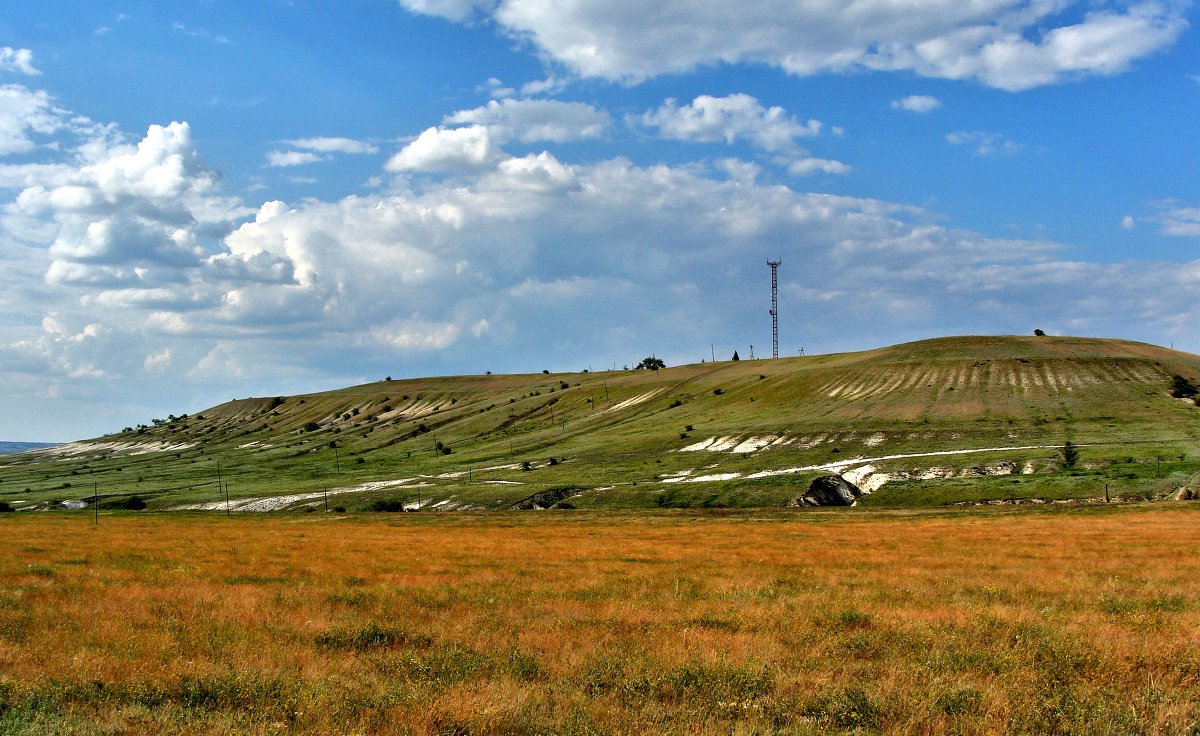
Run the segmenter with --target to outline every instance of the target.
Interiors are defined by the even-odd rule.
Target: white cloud
[[[325,157],[309,151],[272,151],[267,153],[267,165],[271,167],[289,167],[309,164],[324,161]]]
[[[444,17],[451,20],[462,21],[471,18],[477,10],[486,11],[493,9],[496,4],[495,0],[401,0],[401,5],[414,12]]]
[[[493,77],[486,80],[485,84],[477,88],[477,91],[482,91],[487,93],[490,98],[495,99],[499,99],[511,97],[516,94],[516,90],[513,88],[504,84],[502,80]]]
[[[545,79],[532,81],[521,86],[521,95],[530,96],[556,92],[566,88],[567,80],[561,79],[551,75]]]
[[[3,45],[0,49],[0,71],[7,72],[16,72],[32,76],[42,73],[33,66],[33,53],[28,49],[17,49]]]
[[[445,128],[435,127],[427,129],[388,161],[385,168],[391,172],[414,171],[458,171],[472,169],[487,165],[500,156],[499,150],[494,146],[487,128],[478,124],[461,128]]]
[[[1120,224],[1122,229],[1128,231],[1133,231],[1136,227],[1136,222],[1134,218],[1129,215],[1125,215],[1122,219]]]
[[[0,156],[32,151],[36,144],[32,134],[51,135],[65,126],[62,112],[56,109],[51,98],[46,92],[29,90],[19,84],[0,85]]]
[[[372,154],[378,153],[378,148],[372,144],[365,142],[343,137],[315,137],[284,141],[285,144],[294,148],[323,153]]]
[[[796,176],[806,176],[818,173],[838,175],[846,175],[852,171],[852,167],[838,161],[818,158],[803,158],[789,164],[788,169],[789,173]]]
[[[631,82],[719,63],[755,63],[772,65],[797,75],[862,70],[907,71],[930,77],[977,80],[1000,89],[1017,90],[1059,82],[1080,76],[1123,72],[1135,61],[1173,44],[1187,27],[1186,3],[1157,0],[1126,0],[1100,6],[1085,0],[982,0],[968,3],[957,0],[916,0],[899,4],[890,0],[779,2],[733,4],[719,0],[694,0],[678,5],[592,0],[401,0],[402,5],[415,12],[438,15],[461,22],[486,14],[507,33],[531,42],[546,56],[579,75]]]
[[[1200,207],[1189,206],[1183,205],[1175,200],[1166,200],[1153,203],[1158,212],[1154,218],[1160,226],[1161,232],[1165,235],[1191,237],[1200,236]]]
[[[143,369],[147,372],[151,372],[160,373],[168,369],[172,363],[172,352],[170,348],[164,348],[162,351],[146,356],[143,362]]]
[[[384,344],[403,351],[433,351],[445,349],[457,341],[462,331],[461,326],[453,323],[429,323],[418,320],[406,320],[396,323],[391,323],[372,328],[370,334],[373,343]]]
[[[688,105],[680,107],[674,99],[669,99],[657,110],[644,113],[640,121],[645,126],[658,128],[663,137],[682,141],[733,143],[740,138],[745,139],[764,150],[772,152],[789,152],[797,149],[796,138],[818,136],[822,127],[820,122],[814,119],[802,124],[779,106],[763,107],[756,98],[746,94],[735,94],[724,97],[698,96]]]
[[[892,109],[902,110],[921,114],[930,112],[941,107],[942,103],[938,98],[926,95],[911,95],[900,99],[894,100],[890,103]]]
[[[193,147],[187,123],[150,126],[144,138],[134,146],[115,140],[107,128],[99,128],[100,136],[83,140],[74,151],[74,163],[50,164],[30,167],[0,167],[0,181],[19,185],[20,191],[7,209],[6,227],[18,222],[24,237],[41,238],[47,247],[46,283],[104,288],[148,289],[187,281],[194,270],[203,267],[207,250],[247,212],[239,202],[220,193],[218,176],[206,167]]]
[[[449,125],[472,124],[486,126],[495,141],[515,140],[526,142],[547,141],[560,142],[583,139],[593,139],[602,136],[611,122],[608,114],[584,103],[549,100],[505,99],[489,101],[485,106],[454,112],[442,121]]]
[[[193,38],[197,38],[214,42],[223,45],[228,45],[232,43],[230,39],[222,34],[216,34],[209,31],[207,29],[190,27],[180,22],[175,22],[172,26],[173,30]]]
[[[947,142],[956,146],[965,146],[973,148],[975,154],[982,157],[987,157],[997,155],[1013,155],[1022,150],[1023,146],[1006,138],[1003,134],[983,131],[957,131],[946,135]]]

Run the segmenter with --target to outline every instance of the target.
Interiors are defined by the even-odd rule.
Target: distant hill
[[[501,509],[512,507],[645,508],[701,506],[781,506],[800,496],[814,477],[837,472],[874,494],[862,503],[930,504],[1017,499],[1103,498],[1104,492],[1161,496],[1200,477],[1200,407],[1170,395],[1175,374],[1200,385],[1200,356],[1137,342],[1074,337],[968,336],[926,340],[857,353],[693,364],[651,371],[441,377],[387,381],[306,395],[238,399],[189,416],[168,416],[116,434],[0,459],[0,499],[25,504],[84,499],[94,492],[115,502],[135,494],[155,508],[226,508],[248,510],[323,508],[344,508]],[[1063,468],[1059,448],[1068,441],[1081,448],[1078,467]]]
[[[9,442],[5,441],[0,441],[0,454],[7,454],[23,452],[33,450],[42,449],[55,446],[54,443]]]

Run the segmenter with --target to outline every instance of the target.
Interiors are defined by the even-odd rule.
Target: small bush
[[[717,388],[713,390],[713,394],[718,396],[724,394],[723,389],[719,388]]]
[[[377,500],[371,503],[367,508],[368,511],[375,512],[404,512],[404,501],[393,499],[391,500]]]
[[[1067,441],[1064,445],[1061,451],[1064,468],[1071,468],[1075,466],[1079,458],[1078,448],[1071,442]]]
[[[1173,376],[1171,395],[1175,398],[1195,398],[1200,391],[1189,379],[1177,374]]]
[[[0,513],[5,513],[14,512],[15,510],[8,501],[0,501]]]
[[[115,503],[114,508],[126,510],[144,510],[147,506],[146,502],[138,495],[133,495],[117,503]]]
[[[311,432],[316,431],[320,429],[320,425],[315,422],[307,422],[303,428],[305,432]]]

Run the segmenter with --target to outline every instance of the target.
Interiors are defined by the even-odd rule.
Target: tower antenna
[[[770,313],[772,320],[772,358],[779,358],[778,317],[778,301],[777,268],[781,264],[781,260],[772,261],[768,259],[767,264],[771,270],[771,306]]]

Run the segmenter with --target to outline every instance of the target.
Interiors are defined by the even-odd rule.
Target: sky
[[[720,0],[363,0],[9,1],[0,17],[0,440],[54,442],[91,437],[239,398],[326,390],[390,377],[623,369],[652,354],[671,364],[771,356],[769,260],[778,260],[780,356],[858,350],[943,335],[1048,333],[1133,339],[1200,353],[1200,8],[1187,0],[765,0],[747,5]]]

